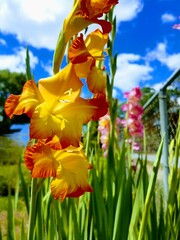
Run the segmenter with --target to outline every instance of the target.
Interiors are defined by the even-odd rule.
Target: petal
[[[52,194],[56,200],[57,199],[60,198],[61,201],[63,201],[65,197],[78,197],[84,193],[85,192],[92,192],[92,189],[87,180],[88,176],[89,163],[88,162],[85,156],[82,151],[77,151],[73,152],[64,150],[65,151],[61,150],[62,154],[59,157],[60,164],[57,171],[56,179],[54,179],[51,183],[51,188]]]
[[[104,48],[104,47],[107,43],[108,39],[108,34],[104,34],[98,29],[93,32],[89,33],[85,41],[85,44],[88,50],[93,57],[97,59],[98,58],[102,58],[102,52]]]
[[[88,184],[85,186],[83,188],[78,186],[72,187],[71,186],[66,180],[62,179],[61,179],[55,178],[57,179],[52,180],[51,185],[51,191],[53,196],[56,200],[59,199],[62,201],[67,197],[79,197],[85,193],[86,192],[91,192],[93,191],[92,187]]]
[[[16,115],[20,115],[23,114],[23,109],[18,109],[17,111],[16,107],[18,106],[20,95],[16,95],[10,94],[5,103],[5,105],[4,109],[7,116],[11,119],[13,116],[16,108]]]
[[[75,64],[74,66],[76,73],[79,78],[87,78],[88,75],[95,62],[93,62],[93,65],[91,60],[87,60],[89,61],[79,64]]]
[[[110,32],[112,28],[112,27],[111,23],[105,20],[101,19],[94,19],[94,23],[99,24],[102,28],[104,34],[106,34],[110,33]]]
[[[116,0],[107,0],[99,2],[100,1],[95,1],[94,3],[90,0],[85,0],[87,1],[81,0],[76,0],[72,10],[66,19],[65,19],[63,27],[64,33],[64,39],[66,44],[74,35],[75,35],[90,25],[90,24],[95,23],[99,24],[102,28],[104,33],[109,33],[111,30],[111,23],[106,21],[107,20],[99,19],[97,18],[100,17],[105,13],[109,12],[111,7],[119,2]]]
[[[174,24],[173,28],[179,30],[180,30],[180,24]]]
[[[30,126],[30,138],[43,139],[56,135],[56,132],[62,131],[64,127],[64,120],[62,116],[57,117],[53,115],[51,110],[48,106],[46,102],[42,103],[43,104],[38,105],[33,114],[31,119]]]
[[[70,48],[68,53],[68,57],[73,64],[80,63],[88,61],[88,59],[92,59],[93,61],[93,58],[87,49],[83,39],[83,34],[79,34],[81,35],[75,39],[72,44]]]
[[[63,26],[64,34],[64,38],[66,43],[75,35],[84,29],[93,22],[93,21],[88,18],[85,12],[84,13],[81,7],[81,2],[78,0],[76,0],[71,12],[70,13],[65,20]]]
[[[106,87],[106,77],[103,73],[103,71],[95,67],[94,66],[88,75],[87,79],[87,83],[89,90],[93,93],[104,93],[105,95]]]
[[[75,102],[63,101],[55,103],[54,109],[49,107],[45,102],[39,105],[35,110],[33,114],[31,119],[30,130],[30,138],[43,139],[48,138],[47,142],[50,141],[50,146],[57,149],[57,147],[64,148],[70,145],[77,147],[79,146],[80,138],[81,140],[82,125],[90,120],[97,110],[96,104],[92,103],[88,100],[83,99],[79,97]],[[52,138],[56,135],[59,139],[59,146],[56,141],[53,147],[53,143]]]
[[[88,12],[88,15],[90,18],[94,18],[96,16],[102,16],[103,13],[108,13],[110,11],[111,7],[117,4],[118,2],[118,0],[97,0],[91,1],[93,0],[88,0],[83,4],[82,4],[84,8],[84,11]],[[80,1],[83,2],[83,0]]]
[[[74,67],[72,64],[68,64],[65,68],[55,75],[51,77],[43,79],[40,79],[39,82],[38,87],[45,100],[49,105],[49,106],[54,104],[54,102],[59,100],[59,99],[67,96],[69,92],[77,93],[73,95],[75,99],[76,98],[80,95],[82,86],[82,83],[77,76],[75,72]]]
[[[77,147],[79,146],[79,144],[82,134],[82,125],[87,122],[91,120],[92,116],[94,115],[97,110],[97,107],[89,102],[90,101],[80,98],[78,100],[71,104],[70,104],[63,108],[63,115],[62,113],[64,120],[64,129],[60,132],[56,133],[59,138],[62,146],[66,147],[70,145]]]
[[[11,119],[13,115],[20,115],[24,113],[25,113],[30,117],[31,117],[34,110],[39,103],[43,101],[43,99],[34,81],[32,80],[28,81],[24,84],[24,86],[21,95],[16,96],[11,94],[7,99],[5,103],[5,111],[7,115],[8,115]]]
[[[101,117],[105,115],[106,115],[107,111],[108,113],[108,108],[109,106],[106,100],[105,95],[106,94],[102,94],[98,93],[100,94],[95,94],[93,99],[90,99],[89,101],[92,105],[96,106],[96,111],[94,111],[94,113],[92,117],[93,120],[96,121]]]
[[[35,146],[28,146],[26,149],[24,159],[25,159],[25,163],[28,169],[31,170],[33,179],[34,178],[44,178],[52,176],[55,177],[56,175],[56,171],[59,165],[55,158],[54,158],[52,149],[45,145],[37,144],[33,145]]]
[[[76,38],[73,42],[70,48],[68,53],[68,57],[73,64],[75,64],[75,70],[78,77],[82,78],[86,78],[89,72],[93,65],[95,65],[95,60],[91,55],[87,49],[84,42],[82,33],[80,36],[81,37]]]

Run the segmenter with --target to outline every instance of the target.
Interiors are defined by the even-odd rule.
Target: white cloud
[[[173,22],[177,19],[176,18],[173,14],[168,13],[164,13],[161,17],[162,22],[165,23]]]
[[[0,41],[0,45],[5,45],[3,46],[7,45],[6,41],[5,40],[1,38]]]
[[[139,85],[141,81],[143,81],[151,79],[151,75],[149,74],[154,70],[146,63],[141,63],[139,62],[143,60],[139,55],[133,54],[120,54],[117,59],[117,70],[115,78],[115,82],[114,86],[120,89],[124,92],[124,91],[128,91],[135,87]]]
[[[50,62],[46,64],[42,63],[41,64],[42,68],[49,74],[49,76],[53,75],[52,64],[52,62]]]
[[[11,33],[16,35],[19,41],[23,41],[36,47],[44,47],[50,49],[54,49],[57,41],[58,35],[64,19],[68,14],[71,8],[73,1],[65,1],[65,2],[57,0],[22,0],[0,0],[0,30],[3,32]]]
[[[118,23],[124,21],[129,21],[135,18],[138,14],[143,8],[143,5],[142,0],[120,0],[118,5],[117,3],[116,7],[115,5],[114,15],[116,15],[117,21]]]
[[[0,55],[0,69],[8,69],[12,72],[25,72],[26,70],[26,65],[25,61],[26,55],[26,49],[24,48],[20,48],[15,50],[15,54],[9,55]],[[30,59],[31,69],[34,69],[36,65],[38,62],[38,58],[35,56],[33,54],[30,50],[29,53]]]
[[[180,64],[180,53],[178,53],[168,54],[167,49],[167,45],[168,44],[160,42],[162,43],[158,43],[156,48],[148,53],[146,57],[147,61],[151,61],[158,60],[161,64],[166,66],[167,67],[171,70],[175,70],[175,69],[179,68]]]
[[[164,85],[162,81],[161,83],[157,83],[151,86],[151,87],[157,91],[159,91],[163,86]]]
[[[62,26],[63,22],[65,18],[71,10],[73,2],[69,0],[65,1],[55,0],[15,0],[0,0],[0,31],[15,34],[20,42],[24,42],[35,47],[41,48],[42,47],[53,50],[55,47],[59,32]],[[136,17],[138,13],[142,10],[143,5],[141,0],[121,0],[115,9],[115,13],[117,17],[117,22],[124,21],[129,21]]]

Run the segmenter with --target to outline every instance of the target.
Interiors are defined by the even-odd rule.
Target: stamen
[[[72,88],[71,88],[67,91],[63,93],[66,94],[71,95],[73,92]]]
[[[70,103],[70,101],[69,100],[59,99],[59,102],[62,103]]]

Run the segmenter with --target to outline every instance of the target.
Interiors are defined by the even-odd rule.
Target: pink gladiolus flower
[[[142,106],[138,105],[140,104],[138,103],[142,95],[141,91],[139,87],[135,87],[137,88],[133,88],[132,91],[124,93],[124,97],[128,98],[128,100],[126,104],[122,105],[122,110],[126,112],[127,112],[127,119],[121,120],[121,124],[128,129],[129,134],[133,137],[138,136],[142,137],[143,135],[143,129],[142,118],[143,110]]]
[[[128,142],[131,146],[133,150],[138,151],[141,149],[140,144],[137,142],[133,142],[132,139],[129,139],[125,141]]]
[[[126,119],[122,119],[121,122],[121,123],[125,129],[126,128],[128,133],[131,138],[127,140],[131,146],[132,149],[138,151],[140,150],[140,145],[136,142],[132,141],[132,138],[137,137],[142,137],[143,135],[144,127],[142,121],[143,110],[142,106],[139,105],[139,101],[142,95],[141,91],[139,87],[135,87],[137,88],[133,88],[132,91],[124,93],[124,97],[128,98],[127,99],[127,103],[123,105],[122,106],[122,110],[127,113],[127,115]]]
[[[142,95],[140,88],[141,87],[137,87],[133,88],[130,92],[125,92],[124,94],[124,98],[128,98],[129,102],[132,102],[137,101],[135,102],[139,101]]]
[[[104,151],[105,149],[104,156],[105,157],[107,156],[109,140],[110,126],[110,117],[109,113],[105,115],[99,119],[99,123],[98,130],[99,131],[101,136],[100,135],[100,140],[102,145],[101,147]],[[115,124],[116,133],[118,136],[119,130],[119,125],[121,121],[117,116]]]
[[[180,30],[180,24],[176,24],[172,27],[175,29]]]
[[[173,27],[173,29],[175,29],[180,30],[180,24],[175,24]],[[180,17],[179,18],[180,20]]]

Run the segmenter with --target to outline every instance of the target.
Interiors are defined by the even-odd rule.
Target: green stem
[[[92,122],[91,120],[88,124],[88,129],[86,139],[87,139],[86,144],[85,153],[88,158],[89,155],[89,151],[91,136],[91,132],[90,134],[92,126]]]
[[[60,32],[56,46],[56,48],[54,52],[53,61],[53,70],[54,74],[58,73],[59,71],[60,66],[62,62],[66,48],[67,42],[65,42],[63,28],[62,28],[61,32]]]
[[[33,178],[32,177],[31,188],[31,197],[30,206],[29,223],[28,240],[33,240],[34,233],[36,220],[36,213],[37,207],[36,209],[37,203],[37,196],[38,192],[37,189],[38,185],[37,183],[37,179]]]

